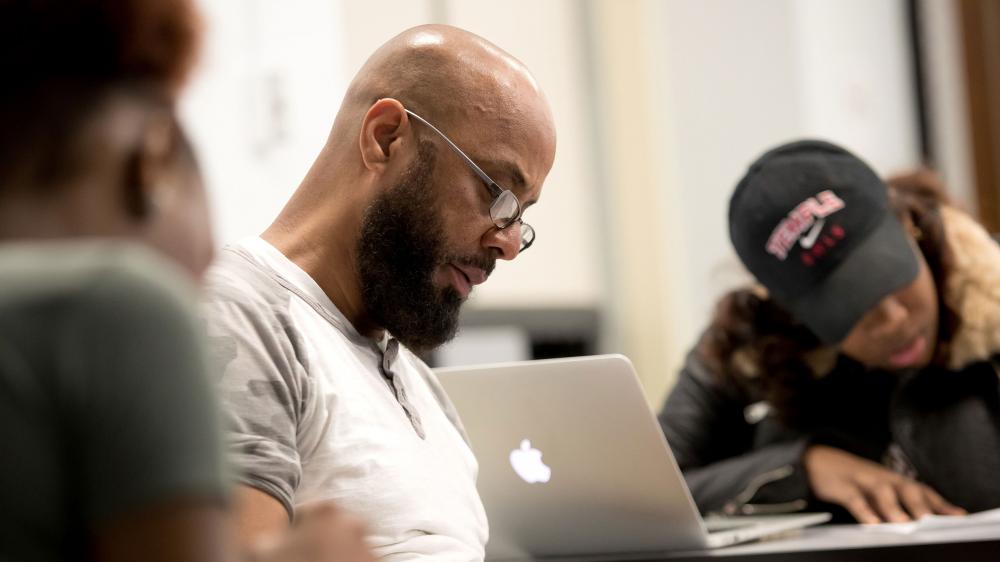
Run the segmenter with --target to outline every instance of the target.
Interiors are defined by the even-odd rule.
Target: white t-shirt
[[[295,505],[329,499],[366,519],[374,552],[384,560],[437,560],[444,562],[483,560],[488,531],[486,516],[474,483],[478,468],[454,409],[428,365],[388,335],[380,343],[359,334],[310,276],[261,238],[251,238],[226,248],[209,274],[206,312],[211,351],[220,369],[219,392],[230,423],[229,455],[241,472],[241,482],[273,495],[293,514]]]

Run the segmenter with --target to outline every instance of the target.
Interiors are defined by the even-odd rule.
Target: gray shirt
[[[453,562],[482,560],[488,531],[485,515],[475,484],[478,467],[452,406],[428,366],[389,335],[377,342],[359,334],[312,278],[264,240],[252,237],[224,250],[209,275],[207,313],[211,346],[221,371],[220,392],[229,420],[228,451],[241,471],[241,482],[266,492],[285,505],[291,515],[299,504],[330,499],[366,519],[370,542],[378,557],[396,562],[415,560]]]

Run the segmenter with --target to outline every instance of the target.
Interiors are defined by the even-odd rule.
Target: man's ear
[[[167,198],[174,184],[170,176],[173,171],[177,131],[169,114],[159,112],[152,115],[144,125],[137,142],[125,154],[122,190],[123,202],[128,216],[140,221],[147,220],[156,214],[158,206]]]
[[[362,123],[359,144],[362,160],[366,168],[373,170],[384,167],[399,148],[402,140],[409,131],[410,121],[403,105],[397,100],[390,98],[382,98],[375,103],[367,110]]]

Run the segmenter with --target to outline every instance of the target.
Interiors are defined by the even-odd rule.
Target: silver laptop
[[[829,520],[829,514],[823,513],[719,520],[721,530],[711,532],[699,514],[657,422],[649,408],[630,361],[622,355],[597,356],[439,369],[435,372],[460,413],[479,463],[478,487],[490,522],[490,541],[487,545],[487,560],[511,558],[689,550],[720,547],[782,533]]]

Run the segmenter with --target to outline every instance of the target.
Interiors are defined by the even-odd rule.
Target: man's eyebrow
[[[492,160],[485,160],[488,164],[490,169],[487,173],[492,172],[491,176],[498,176],[502,178],[500,182],[501,187],[508,189],[515,189],[522,190],[527,188],[527,182],[523,173],[518,165],[512,161],[504,159],[496,159]],[[529,207],[537,202],[537,198],[521,202],[523,209]],[[511,181],[511,185],[506,185],[507,178]]]
[[[506,179],[510,178],[512,185],[503,186],[508,189],[517,188],[522,189],[526,187],[526,180],[520,168],[514,163],[508,160],[494,160],[490,162],[493,168]]]
[[[526,181],[520,168],[513,162],[503,160],[498,163],[499,168],[505,176],[511,178],[513,185],[508,187],[508,189],[515,188],[522,190],[527,188]],[[537,198],[521,202],[522,208],[522,212],[537,202]]]

